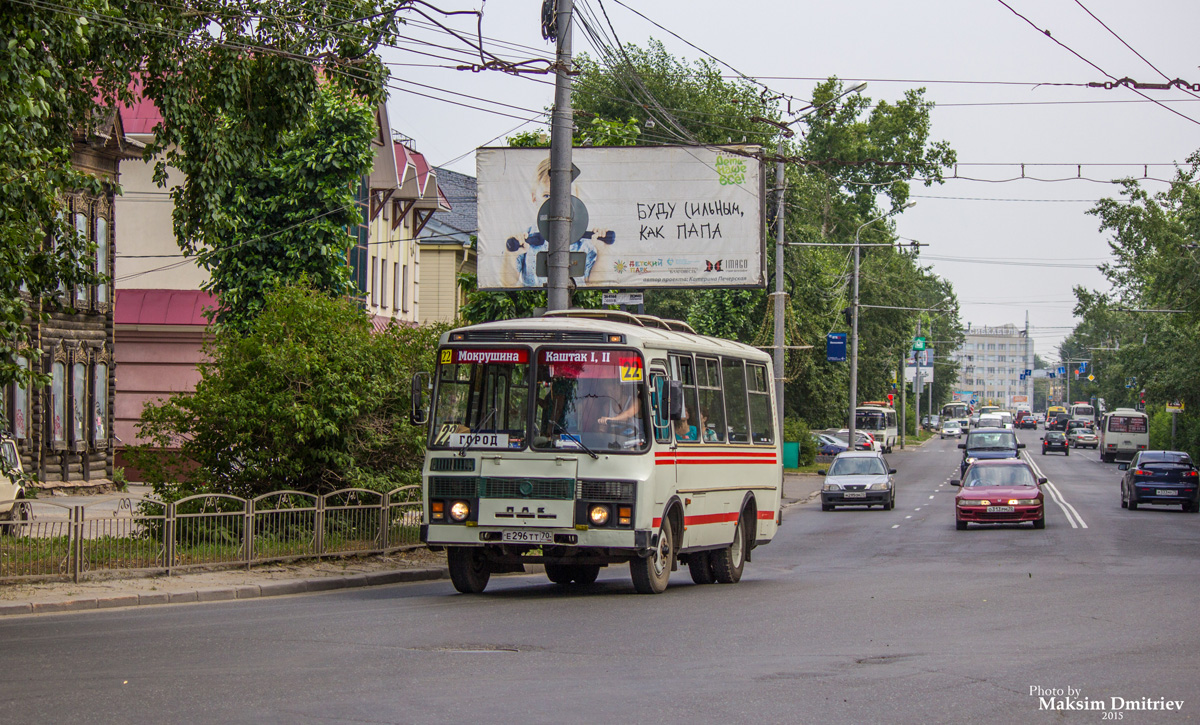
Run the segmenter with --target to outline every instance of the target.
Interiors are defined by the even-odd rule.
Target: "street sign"
[[[926,337],[915,337],[913,343],[912,349],[915,351],[924,351],[926,348]]]
[[[1079,370],[1082,372],[1086,372],[1088,365],[1089,364],[1085,361],[1081,361],[1080,364]]]
[[[1051,372],[1049,374],[1048,372],[1048,377],[1052,379],[1056,378],[1056,373],[1052,372]]]
[[[631,293],[603,293],[602,298],[602,304],[607,305],[640,305],[644,303],[644,297],[643,293],[637,292]]]
[[[1025,369],[1024,372],[1024,376],[1027,377],[1032,376],[1033,372],[1031,369]]]
[[[1093,381],[1095,380],[1095,376],[1091,374],[1089,374],[1087,378],[1089,381]]]
[[[832,362],[846,362],[846,349],[847,333],[838,333],[828,333],[826,342],[827,346],[827,361]]]
[[[972,397],[974,398],[971,398],[970,403],[971,406],[975,406],[978,402],[977,398]]]
[[[587,230],[589,219],[588,211],[584,202],[572,194],[571,199],[571,222],[568,243],[572,243],[581,238]],[[537,226],[544,239],[549,240],[551,236],[550,231],[550,220],[551,208],[550,201],[548,198],[539,209],[537,215]],[[578,275],[573,274],[570,276],[582,276],[582,274]]]
[[[1057,368],[1057,373],[1060,377],[1061,376],[1066,374],[1066,368],[1065,366],[1061,366]]]
[[[1183,401],[1176,399],[1166,404],[1166,410],[1173,413],[1178,412],[1184,411],[1184,405]]]

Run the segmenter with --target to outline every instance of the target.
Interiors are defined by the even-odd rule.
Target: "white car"
[[[952,437],[957,438],[961,437],[963,431],[961,421],[957,420],[948,420],[944,422],[940,431],[940,438]]]
[[[17,533],[20,523],[27,517],[26,508],[21,502],[25,495],[23,472],[19,455],[14,441],[4,437],[0,442],[0,532],[13,534]]]
[[[882,445],[880,441],[871,434],[858,429],[856,429],[855,433],[860,445],[864,442],[869,443],[869,449],[878,452],[882,452]],[[848,440],[849,429],[839,429],[834,435],[844,441]],[[855,449],[859,449],[857,445]]]

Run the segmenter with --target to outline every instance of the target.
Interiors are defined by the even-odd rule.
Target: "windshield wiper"
[[[496,409],[494,407],[476,428],[469,428],[468,436],[465,441],[459,452],[460,457],[465,457],[466,451],[469,449],[471,441],[470,435],[482,429],[486,424],[496,413]]]
[[[551,424],[570,439],[578,443],[580,447],[594,459],[598,459],[598,455],[585,445],[580,436],[576,434],[573,434],[568,431],[556,421],[550,420]]]

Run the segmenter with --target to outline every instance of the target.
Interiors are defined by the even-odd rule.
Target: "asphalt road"
[[[960,453],[949,439],[890,456],[899,478],[897,509],[820,511],[817,501],[790,509],[776,542],[757,550],[740,585],[694,586],[683,569],[663,596],[635,596],[625,567],[605,570],[595,588],[563,593],[540,576],[497,577],[483,596],[461,596],[445,581],[254,601],[10,618],[0,622],[0,698],[5,722],[453,722],[558,723],[574,721],[740,723],[1102,722],[1114,718],[1113,701],[1183,701],[1181,711],[1119,711],[1123,723],[1198,722],[1200,516],[1151,507],[1134,512],[1120,509],[1116,466],[1100,464],[1094,451],[1073,451],[1070,457],[1039,455],[1038,432],[1022,431],[1032,458],[1053,483],[1046,530],[1020,526],[954,529],[951,485]],[[1103,705],[1107,711],[1047,712],[1035,689]]]

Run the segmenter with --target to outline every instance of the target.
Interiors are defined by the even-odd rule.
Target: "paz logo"
[[[722,260],[717,260],[715,263],[711,261],[706,260],[706,272],[722,272]]]

